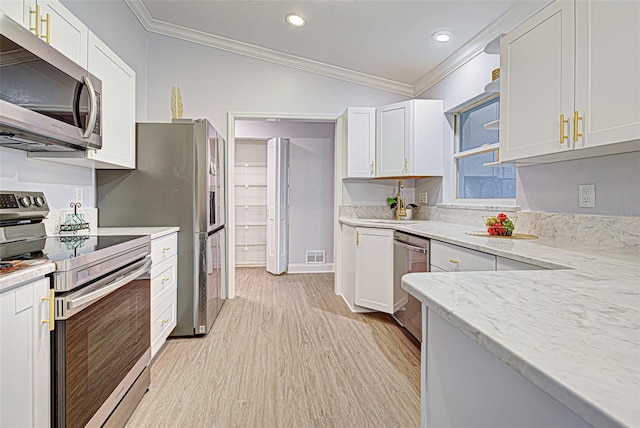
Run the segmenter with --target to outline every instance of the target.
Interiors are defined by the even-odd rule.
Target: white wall
[[[523,167],[518,168],[516,203],[524,210],[567,213],[617,215],[636,216],[640,215],[640,152],[625,154]],[[444,99],[445,111],[453,111],[466,102],[481,95],[485,84],[491,80],[491,70],[499,66],[499,55],[489,55],[482,53],[431,88],[419,96],[419,98]],[[429,191],[430,206],[434,203],[450,203],[453,198],[453,123],[450,116],[445,119],[444,144],[444,175],[440,183],[437,179],[428,179],[418,180],[416,192]],[[578,184],[596,184],[596,208],[578,208]]]
[[[332,263],[334,259],[333,255],[334,239],[333,233],[334,175],[334,151],[335,147],[333,138],[292,138],[290,148],[290,190],[289,243],[289,264],[305,263],[305,251],[325,251],[325,259],[326,263]]]
[[[640,217],[640,152],[629,153],[525,167],[519,167],[517,181],[518,203],[523,210],[571,213]],[[596,184],[596,208],[578,208],[578,184]]]
[[[190,118],[207,117],[223,135],[227,135],[227,112],[323,114],[340,115],[347,106],[375,106],[404,100],[406,97],[255,59],[197,44],[151,33],[148,40],[148,121],[170,121],[169,97],[172,85],[177,84],[180,88],[184,103],[184,117]]]
[[[82,207],[95,207],[95,198],[94,191],[95,185],[94,174],[92,169],[64,165],[46,161],[32,159],[27,157],[27,152],[6,148],[0,148],[0,190],[11,191],[43,191],[49,205],[50,209],[59,209],[68,208],[70,203],[76,201],[76,188],[84,189]]]

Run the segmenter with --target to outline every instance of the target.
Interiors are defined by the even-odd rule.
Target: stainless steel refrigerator
[[[150,226],[179,226],[178,240],[177,325],[172,336],[188,336],[208,333],[223,303],[222,294],[226,273],[225,228],[225,195],[224,140],[207,120],[175,120],[171,123],[140,123],[136,124],[137,166],[135,170],[97,170],[97,195],[99,227]]]

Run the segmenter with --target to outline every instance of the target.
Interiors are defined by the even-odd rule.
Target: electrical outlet
[[[83,189],[81,188],[76,188],[76,202],[82,204],[83,198]]]
[[[418,203],[420,204],[427,205],[428,198],[427,197],[427,192],[420,192],[419,195],[419,199]]]
[[[595,184],[580,184],[579,187],[579,207],[584,208],[595,208],[595,200],[596,196],[595,191]]]

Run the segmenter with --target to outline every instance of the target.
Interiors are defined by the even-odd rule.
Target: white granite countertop
[[[547,271],[462,272],[409,274],[403,277],[403,287],[427,306],[504,362],[594,426],[640,426],[640,252],[638,248],[610,250],[593,246],[571,244],[550,239],[520,240],[480,237],[464,234],[479,228],[429,221],[386,223],[357,219],[339,219],[342,223],[354,226],[391,228],[552,269]]]
[[[47,260],[36,260],[34,261],[20,261],[15,263],[13,267],[1,270],[0,273],[0,293],[4,290],[45,276],[55,270],[55,264]]]
[[[179,231],[179,227],[172,227],[168,226],[166,227],[101,227],[97,228],[96,235],[149,235],[152,240]]]

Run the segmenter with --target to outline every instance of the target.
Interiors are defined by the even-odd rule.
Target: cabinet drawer
[[[153,263],[157,264],[169,258],[177,253],[177,233],[173,233],[173,234],[155,239],[151,240],[151,255]]]
[[[176,313],[177,293],[175,290],[167,296],[157,308],[152,311],[151,318],[151,352],[153,357],[163,344],[170,333],[176,327]]]
[[[492,271],[496,269],[496,260],[494,255],[488,254],[454,245],[432,240],[431,243],[431,264],[446,271]]]
[[[151,296],[152,306],[155,299],[169,288],[176,288],[177,268],[177,256],[173,256],[157,265],[152,266],[151,271]]]

